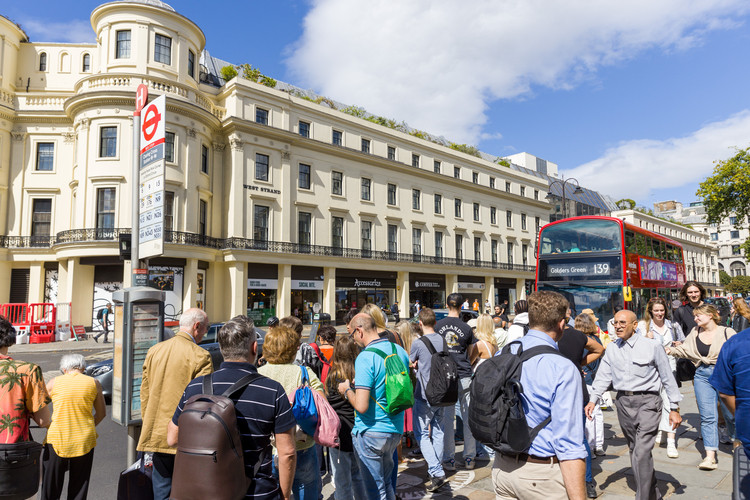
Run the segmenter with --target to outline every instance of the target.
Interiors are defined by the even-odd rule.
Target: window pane
[[[441,162],[437,160],[434,160],[434,172],[437,173],[441,173]]]
[[[209,154],[209,150],[207,146],[203,145],[202,146],[201,167],[201,171],[204,173],[208,173]]]
[[[117,31],[116,52],[115,58],[130,58],[130,52],[131,33],[129,29],[124,31]]]
[[[116,157],[117,133],[117,127],[102,127],[100,130],[100,157]]]
[[[442,213],[442,195],[438,194],[434,194],[434,211],[437,215]]]
[[[189,50],[188,53],[188,75],[194,78],[195,56],[193,52]]]
[[[365,153],[369,153],[370,151],[370,141],[367,139],[362,139],[361,142],[361,151]]]
[[[391,160],[395,160],[396,158],[396,151],[395,147],[391,146],[388,146],[388,159]]]
[[[101,188],[97,190],[97,229],[114,229],[114,215],[116,199],[115,194],[116,193],[115,188]]]
[[[172,41],[171,38],[162,35],[156,34],[155,37],[155,48],[154,57],[155,61],[169,65],[171,64],[171,45]]]
[[[396,205],[396,185],[392,184],[388,184],[388,192],[387,197],[388,195],[387,203],[390,205]]]
[[[83,58],[82,71],[86,72],[90,71],[91,67],[91,58],[90,54],[84,54]]]
[[[342,145],[342,135],[343,135],[341,131],[333,130],[332,140],[332,144],[340,146]]]
[[[164,211],[164,227],[165,231],[169,231],[173,230],[174,226],[174,192],[168,191],[165,192]]]
[[[361,199],[364,200],[369,201],[371,198],[371,190],[370,192],[371,183],[370,179],[362,179],[361,182]]]
[[[412,154],[412,166],[418,168],[420,165],[420,156],[417,154]]]
[[[309,245],[311,242],[311,214],[306,212],[299,212],[298,229],[298,240],[299,244],[305,245]]]
[[[33,208],[32,221],[31,236],[49,236],[51,227],[51,199],[35,199],[33,202]]]
[[[299,177],[298,181],[300,189],[310,189],[311,184],[310,179],[311,171],[310,173],[311,168],[310,165],[300,164],[299,167]]]
[[[268,125],[268,111],[264,109],[260,108],[256,108],[256,116],[255,120],[257,124],[258,123],[265,125]]]
[[[257,180],[268,181],[269,167],[269,156],[257,153],[256,152],[255,173],[255,179]]]
[[[341,172],[333,171],[332,174],[332,194],[337,195],[342,195],[342,183],[343,175]]]
[[[167,162],[175,162],[175,134],[172,132],[165,132],[165,150],[164,155]]]
[[[254,229],[253,238],[257,241],[268,241],[269,211],[269,207],[257,205],[254,208]]]
[[[54,149],[54,143],[37,143],[37,153],[36,170],[43,171],[53,171]]]
[[[42,71],[46,71],[47,69],[47,54],[43,52],[40,54],[39,65],[39,70]]]
[[[416,210],[420,210],[421,204],[421,194],[420,190],[414,189],[413,192],[413,209]]]
[[[306,122],[300,121],[298,126],[299,130],[299,134],[303,137],[309,137],[310,129],[310,124]]]

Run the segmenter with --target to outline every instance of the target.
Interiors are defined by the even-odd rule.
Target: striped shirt
[[[54,379],[54,385],[50,393],[53,405],[52,422],[46,436],[46,442],[52,445],[56,454],[61,457],[70,458],[83,456],[93,449],[96,445],[97,434],[93,414],[93,408],[98,392],[95,379],[75,370]]]
[[[264,457],[258,473],[247,492],[245,499],[274,499],[280,497],[280,491],[278,480],[272,476],[272,458],[270,437],[274,434],[284,433],[296,425],[286,393],[280,383],[265,377],[252,381],[235,401],[235,410],[237,418],[237,425],[242,441],[246,474],[250,478],[254,466],[264,451]],[[249,374],[258,372],[256,368],[248,363],[224,361],[221,365],[220,369],[213,374],[213,394],[221,394],[234,383]],[[190,381],[184,392],[171,421],[177,426],[179,417],[187,401],[191,396],[202,393],[203,376]]]

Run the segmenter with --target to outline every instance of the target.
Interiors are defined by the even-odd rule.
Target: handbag
[[[152,476],[153,466],[150,464],[146,465],[145,454],[139,452],[140,458],[124,471],[120,475],[118,483],[117,496],[117,500],[154,500],[152,484]]]
[[[310,389],[313,397],[318,414],[316,429],[314,435],[315,442],[326,447],[339,447],[339,434],[341,426],[341,422],[338,415],[324,396],[317,391]]]
[[[290,403],[292,403],[292,412],[298,426],[308,435],[314,436],[316,432],[318,421],[318,412],[312,390],[309,385],[309,378],[306,367],[300,366],[302,374],[301,380],[301,384],[290,397]]]
[[[683,358],[677,358],[676,363],[676,378],[678,382],[682,382],[693,381],[696,369],[695,365],[687,359]]]
[[[15,443],[0,444],[0,498],[25,499],[36,495],[40,480],[40,458],[44,445],[34,441],[24,441]]]

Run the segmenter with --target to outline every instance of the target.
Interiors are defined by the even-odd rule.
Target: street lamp
[[[579,194],[583,192],[583,190],[580,186],[576,178],[570,178],[562,180],[555,180],[549,183],[550,188],[555,184],[560,184],[562,191],[562,212],[563,218],[567,218],[567,203],[566,188],[568,183],[574,180],[575,189],[572,194]],[[554,196],[550,190],[546,197],[548,199]]]

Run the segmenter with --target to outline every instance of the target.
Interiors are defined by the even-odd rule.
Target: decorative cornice
[[[226,146],[226,144],[225,143],[213,142],[212,146],[214,151],[221,152],[225,150]]]
[[[76,134],[71,131],[67,131],[62,133],[64,140],[65,143],[73,143],[75,142]]]
[[[188,128],[187,131],[188,137],[191,138],[195,138],[196,136],[196,129],[192,128]]]
[[[22,141],[24,138],[26,134],[25,132],[14,130],[15,131],[11,131],[12,140],[15,141]]]
[[[231,136],[229,139],[230,145],[232,150],[235,151],[243,151],[243,148],[244,142],[240,140],[237,136]]]

